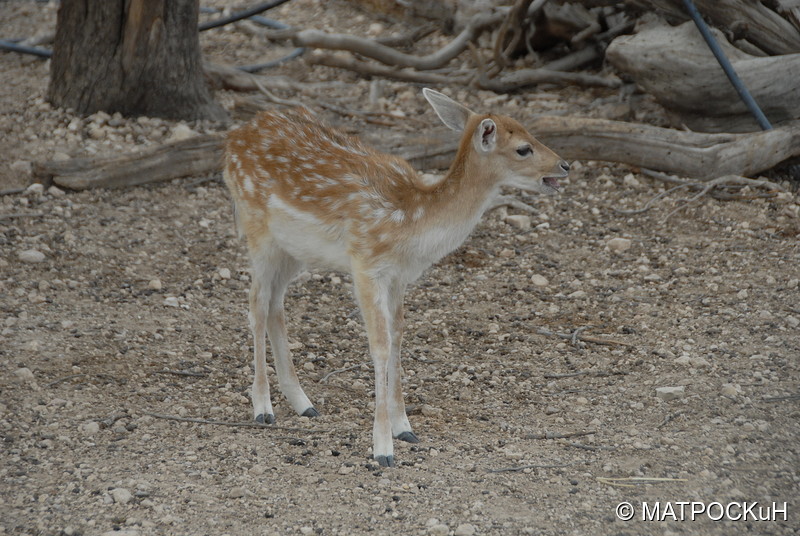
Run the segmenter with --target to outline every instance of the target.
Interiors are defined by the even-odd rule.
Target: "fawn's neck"
[[[498,192],[499,188],[498,172],[485,164],[469,145],[462,144],[450,168],[432,195],[432,212],[441,216],[442,220],[454,222],[458,221],[469,222],[470,230],[481,216]]]

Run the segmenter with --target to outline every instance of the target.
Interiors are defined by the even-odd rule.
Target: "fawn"
[[[275,422],[266,370],[266,334],[270,342],[280,389],[298,415],[313,417],[319,415],[300,385],[289,351],[283,304],[286,287],[306,263],[350,273],[366,329],[375,375],[375,410],[373,432],[373,458],[383,467],[394,467],[393,438],[413,443],[418,442],[407,417],[403,398],[400,348],[403,329],[403,299],[407,285],[416,280],[425,269],[462,244],[504,185],[542,193],[554,193],[560,189],[558,178],[566,177],[570,166],[532,136],[520,123],[507,116],[474,113],[441,93],[425,88],[423,94],[447,128],[463,133],[455,159],[447,174],[434,184],[423,182],[406,160],[371,149],[354,137],[349,137],[323,125],[306,109],[264,112],[228,135],[224,179],[232,196],[238,229],[246,240],[252,268],[249,317],[254,339],[254,377],[252,392],[254,419],[261,424]]]

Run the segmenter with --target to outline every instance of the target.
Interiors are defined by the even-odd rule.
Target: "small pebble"
[[[45,254],[35,249],[31,249],[18,252],[18,257],[21,261],[29,263],[39,263],[45,260]]]
[[[741,388],[735,384],[727,383],[722,386],[720,391],[721,395],[729,397],[735,397],[741,392]]]
[[[65,195],[65,191],[54,185],[52,185],[47,190],[48,194],[54,197],[62,197]]]
[[[14,375],[18,378],[23,381],[32,381],[35,379],[34,375],[30,369],[26,367],[22,367],[15,370]]]
[[[162,288],[162,283],[160,279],[156,278],[157,279],[150,280],[148,284],[148,288],[152,290],[161,290]]]
[[[472,536],[476,533],[476,529],[474,525],[468,523],[464,523],[457,526],[454,533],[454,536]]]
[[[669,401],[679,399],[683,397],[685,393],[685,386],[679,386],[677,387],[661,387],[656,389],[656,396],[662,400]]]
[[[531,277],[531,283],[535,286],[540,287],[544,287],[548,286],[549,283],[548,279],[541,275],[537,274],[536,274]]]
[[[163,303],[165,306],[174,307],[179,307],[179,302],[177,297],[173,297],[171,296],[166,298],[165,298]]]
[[[220,277],[220,278],[227,280],[231,278],[231,273],[230,269],[226,268],[222,268],[217,271]]]
[[[531,227],[531,220],[530,216],[526,215],[507,215],[504,220],[508,224],[521,230],[529,230]]]
[[[247,494],[246,490],[242,487],[233,487],[235,488],[231,488],[228,494],[228,497],[234,499],[242,498],[243,497]]]
[[[630,249],[632,245],[632,241],[629,239],[619,237],[609,240],[606,244],[607,247],[611,252],[619,254],[624,252]]]
[[[25,190],[25,194],[38,196],[43,194],[44,190],[44,185],[40,183],[31,183]]]
[[[113,488],[110,493],[115,503],[120,504],[126,504],[132,500],[133,496],[130,491],[124,488]]]
[[[436,524],[428,528],[428,534],[431,536],[449,536],[449,527],[444,524]]]
[[[167,141],[170,142],[182,141],[193,137],[198,135],[197,132],[192,129],[188,126],[182,123],[175,126],[172,131],[171,135]]]

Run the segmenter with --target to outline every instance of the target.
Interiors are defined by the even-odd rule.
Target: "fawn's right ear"
[[[464,131],[468,120],[473,113],[472,111],[441,93],[427,88],[423,88],[423,94],[439,117],[446,126],[455,131],[460,132]]]

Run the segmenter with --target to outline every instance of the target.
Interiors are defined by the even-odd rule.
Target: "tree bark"
[[[90,114],[97,111],[118,112],[128,116],[140,115],[184,120],[207,119],[224,121],[228,115],[213,99],[204,81],[198,35],[199,6],[197,0],[62,0],[58,16],[48,95],[54,105],[73,109],[80,114]]]

